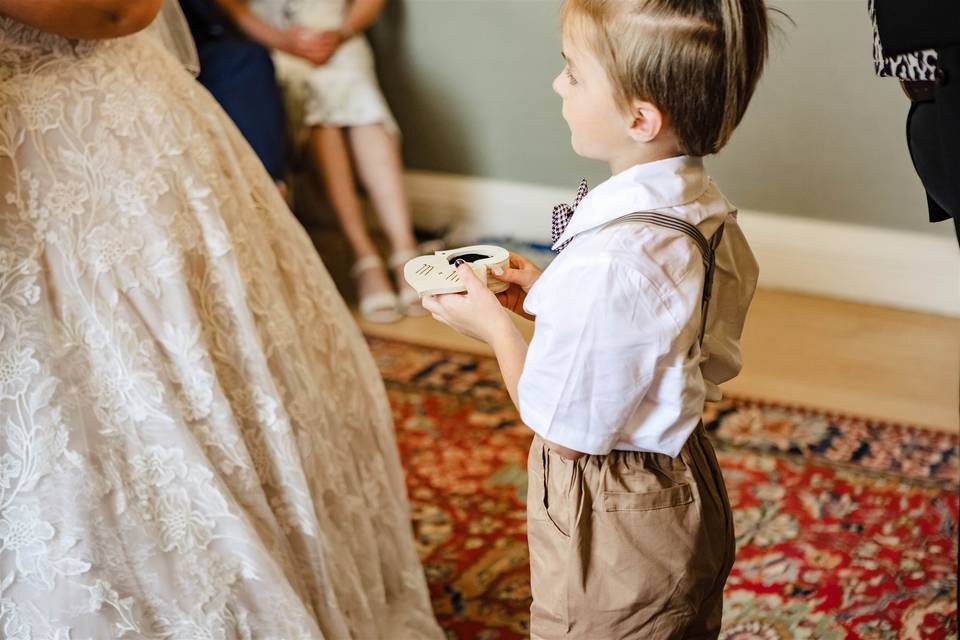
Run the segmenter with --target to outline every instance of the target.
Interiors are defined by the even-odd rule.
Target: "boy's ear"
[[[663,114],[659,108],[651,102],[636,99],[631,101],[628,116],[628,133],[635,142],[651,142],[660,134],[665,124],[665,120]]]

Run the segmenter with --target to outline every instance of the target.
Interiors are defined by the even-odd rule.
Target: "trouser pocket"
[[[570,512],[565,488],[569,486],[569,475],[576,463],[564,460],[549,450],[538,437],[531,447],[528,464],[527,523],[533,603],[531,607],[531,624],[536,626],[541,634],[561,633],[565,631],[568,612],[568,572],[571,546],[570,541]]]
[[[599,490],[590,513],[589,544],[583,546],[585,573],[585,592],[600,611],[635,610],[665,611],[677,607],[673,597],[684,590],[695,549],[695,535],[699,518],[696,490],[682,461],[656,454],[613,451],[604,461],[597,484]]]

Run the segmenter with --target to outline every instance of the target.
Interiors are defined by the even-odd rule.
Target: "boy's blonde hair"
[[[678,138],[682,154],[704,156],[718,151],[725,145],[744,114],[762,71],[767,55],[767,10],[763,0],[565,0],[561,14],[564,33],[580,39],[600,61],[617,92],[617,101],[626,109],[634,98],[648,101],[660,108]]]

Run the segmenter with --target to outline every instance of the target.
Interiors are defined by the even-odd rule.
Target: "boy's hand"
[[[514,253],[510,253],[508,269],[494,269],[492,272],[495,278],[504,282],[510,283],[510,287],[496,296],[503,306],[509,310],[528,319],[534,319],[523,310],[523,304],[529,290],[542,273],[540,269],[530,261],[525,258]]]
[[[463,334],[483,341],[492,345],[500,334],[515,330],[512,322],[495,296],[475,274],[469,264],[463,264],[458,267],[458,275],[466,288],[466,294],[447,294],[423,297],[422,304],[435,318]]]

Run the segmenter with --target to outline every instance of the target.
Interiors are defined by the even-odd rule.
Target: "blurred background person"
[[[200,67],[198,79],[230,116],[252,147],[282,192],[286,195],[286,160],[283,104],[269,50],[248,38],[220,8],[220,4],[230,7],[230,3],[223,0],[180,0],[180,5],[188,22],[197,49]],[[293,33],[272,34],[275,46],[289,45],[290,50],[295,51],[298,40]],[[268,36],[264,29],[261,36]]]
[[[960,4],[941,0],[870,0],[868,5],[874,27],[874,61],[877,75],[897,78],[911,102],[906,127],[908,147],[914,166],[926,192],[930,222],[952,220],[960,243]]]
[[[424,315],[418,296],[402,277],[403,265],[418,253],[404,181],[398,125],[381,91],[376,78],[373,53],[363,33],[381,13],[385,0],[253,0],[248,6],[274,30],[283,33],[299,28],[313,30],[300,35],[319,55],[307,57],[258,37],[258,41],[277,50],[275,58],[282,87],[302,100],[303,118],[291,125],[307,129],[293,135],[305,139],[305,153],[334,210],[354,256],[352,274],[356,280],[360,314],[373,322],[394,322],[406,315]],[[356,188],[355,173],[369,197],[390,246],[389,266],[393,271],[393,283],[365,224],[363,205]],[[248,16],[249,10],[237,0],[219,0],[236,6],[238,15]],[[255,37],[252,29],[247,29],[248,35]]]

